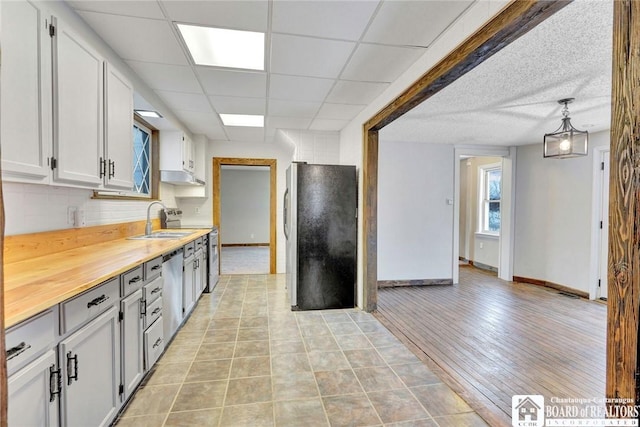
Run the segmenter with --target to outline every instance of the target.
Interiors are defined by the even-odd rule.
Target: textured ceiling
[[[576,0],[477,67],[411,111],[381,130],[380,137],[382,141],[396,141],[457,144],[520,145],[541,142],[544,134],[559,128],[562,108],[556,100],[569,97],[577,98],[569,107],[573,126],[591,132],[610,129],[610,115],[612,22],[613,1],[604,0]]]
[[[427,47],[471,5],[474,1],[353,0],[349,1],[219,0],[186,1],[168,0],[125,1],[117,0],[101,1],[78,0],[67,2],[159,96],[191,132],[206,135],[209,139],[243,141],[272,141],[278,128],[339,131],[426,51]],[[197,66],[192,63],[176,28],[178,22],[262,32],[266,33],[266,70],[261,72]],[[266,129],[226,127],[220,121],[218,113],[266,114]],[[135,100],[137,108],[152,108],[138,95]],[[161,128],[170,125],[160,120],[151,123]]]

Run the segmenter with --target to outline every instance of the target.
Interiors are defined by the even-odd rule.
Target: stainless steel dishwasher
[[[165,343],[168,343],[176,332],[183,319],[182,301],[183,271],[183,249],[181,248],[163,256],[162,273],[164,278],[163,299],[163,330]]]

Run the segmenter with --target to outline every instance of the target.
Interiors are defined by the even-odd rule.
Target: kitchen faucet
[[[153,201],[148,205],[147,212],[146,222],[145,231],[145,235],[150,235],[152,230],[152,225],[150,217],[150,208],[155,204],[159,204],[164,208],[166,209],[166,207],[162,202],[158,201]]]

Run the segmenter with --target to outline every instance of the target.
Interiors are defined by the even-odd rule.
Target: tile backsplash
[[[84,189],[43,185],[6,182],[3,185],[3,202],[5,214],[5,235],[12,235],[63,229],[73,228],[68,219],[68,207],[75,207],[84,212],[85,223],[86,227],[106,224],[144,220],[146,216],[146,211],[149,201],[114,200],[101,200],[91,199],[92,191]],[[160,192],[164,204],[169,207],[175,207],[176,203],[172,186],[161,183]],[[152,208],[152,218],[158,218],[160,206],[155,204]]]

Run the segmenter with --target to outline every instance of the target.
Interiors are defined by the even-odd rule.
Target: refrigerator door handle
[[[287,219],[288,214],[287,201],[289,193],[289,189],[287,188],[284,195],[283,200],[283,226],[285,237],[288,241],[289,237]]]

